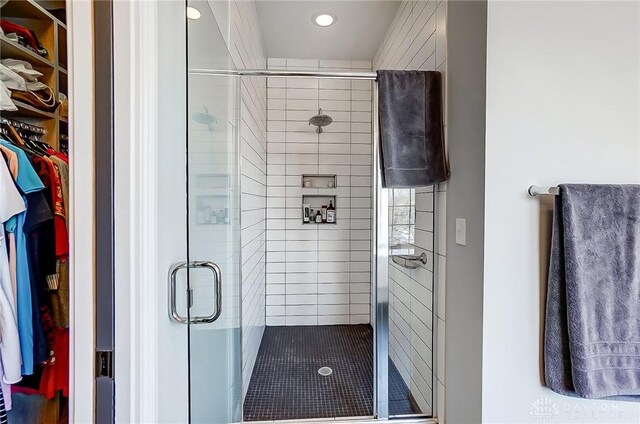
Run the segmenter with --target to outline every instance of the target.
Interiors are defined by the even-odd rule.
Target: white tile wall
[[[265,272],[266,244],[266,188],[267,184],[266,119],[267,100],[265,78],[242,78],[239,131],[241,138],[240,146],[242,159],[241,192],[241,234],[242,256],[242,322],[243,380],[244,396],[248,387],[265,326]],[[266,60],[255,3],[254,1],[234,1],[228,3],[230,9],[216,8],[216,19],[225,37],[234,65],[239,69],[260,69],[266,67]],[[230,30],[228,38],[226,28]]]
[[[269,78],[267,82],[268,133],[267,138],[267,254],[266,325],[321,325],[369,323],[371,286],[370,265],[371,217],[371,83],[365,81]],[[336,194],[337,225],[302,225],[301,195],[321,193]],[[360,61],[335,61],[269,58],[269,69],[342,69],[371,69],[371,63]],[[301,174],[337,174],[336,189],[301,189]],[[335,119],[319,136],[307,120],[318,112],[318,107]]]
[[[440,422],[444,422],[444,407],[434,411],[433,404],[444,405],[444,336],[445,330],[444,307],[445,280],[444,269],[446,244],[444,239],[446,196],[446,183],[439,186],[415,191],[416,220],[414,246],[417,254],[424,250],[429,257],[429,264],[410,271],[390,263],[390,356],[398,368],[423,412],[433,411],[438,417]],[[432,0],[410,0],[402,3],[374,59],[374,69],[413,69],[441,71],[446,83],[446,1]]]

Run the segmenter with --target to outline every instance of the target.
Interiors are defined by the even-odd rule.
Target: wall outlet
[[[457,244],[462,246],[466,246],[466,219],[463,219],[457,218],[455,222],[456,226],[455,225],[456,242]]]

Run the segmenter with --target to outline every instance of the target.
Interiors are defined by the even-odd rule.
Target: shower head
[[[204,107],[204,112],[199,112],[193,113],[192,118],[194,121],[200,124],[207,125],[210,131],[214,131],[214,125],[217,121],[208,111],[208,107]]]
[[[322,127],[329,125],[333,122],[333,119],[328,115],[322,113],[322,109],[319,109],[318,114],[314,116],[309,119],[309,125],[313,125],[317,127],[316,133],[323,133]]]

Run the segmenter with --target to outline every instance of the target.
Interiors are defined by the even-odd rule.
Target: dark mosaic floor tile
[[[373,336],[371,325],[338,325],[334,326],[308,326],[266,327],[244,404],[244,421],[278,420],[358,416],[373,416]],[[407,388],[395,367],[390,367],[390,388],[394,387],[394,409],[408,412],[394,412],[398,414],[410,414],[414,409]],[[325,378],[318,373],[318,369],[324,366],[332,367],[333,373]]]

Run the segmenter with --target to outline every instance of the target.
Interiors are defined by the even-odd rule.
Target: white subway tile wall
[[[309,78],[267,78],[267,227],[266,325],[298,325],[360,324],[370,322],[371,276],[371,179],[372,147],[371,82]],[[337,224],[302,224],[302,194],[327,194],[336,196]],[[366,61],[333,61],[283,58],[268,58],[268,69],[341,70],[371,70],[371,63]],[[302,174],[328,174],[337,176],[335,189],[302,188]],[[316,134],[315,127],[307,125],[309,118],[317,114],[319,108],[333,118],[333,123],[325,127],[323,134]]]
[[[390,355],[424,414],[432,412],[434,400],[439,405],[436,413],[440,422],[444,422],[444,344],[445,322],[444,316],[445,282],[444,268],[446,247],[444,237],[445,233],[446,183],[439,186],[413,190],[409,197],[415,208],[415,221],[402,222],[406,217],[404,200],[390,207],[390,217],[397,217],[390,232],[411,241],[418,255],[424,251],[429,259],[427,264],[411,271],[401,267],[390,261]],[[432,0],[416,0],[402,2],[373,62],[373,69],[403,69],[440,70],[446,83],[446,1]],[[401,191],[400,200],[408,197]],[[391,194],[390,198],[399,198]]]
[[[241,172],[241,229],[242,263],[242,310],[243,396],[246,394],[265,326],[265,283],[267,180],[266,174],[267,146],[267,126],[266,113],[267,105],[266,80],[262,77],[245,78],[241,78],[240,130]],[[243,2],[235,1],[229,3],[228,16],[224,8],[214,8],[215,17],[224,36],[234,64],[239,69],[261,69],[266,67],[266,57],[263,46],[255,2]],[[225,29],[230,28],[229,37]]]

